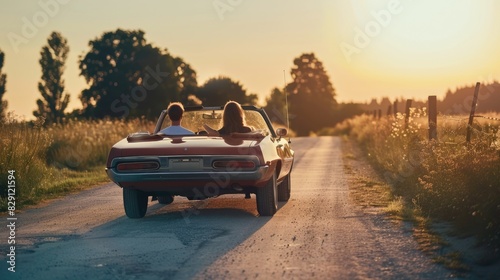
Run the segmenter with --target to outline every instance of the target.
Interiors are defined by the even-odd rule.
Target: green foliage
[[[37,102],[38,109],[32,113],[36,118],[45,118],[45,124],[60,123],[64,116],[64,112],[68,105],[70,97],[68,93],[64,94],[65,86],[62,77],[65,67],[65,63],[69,51],[69,47],[66,39],[58,32],[53,32],[48,39],[48,44],[42,48],[41,55],[39,62],[42,69],[42,73],[41,82],[39,82],[38,87],[43,99],[38,99]]]
[[[270,96],[266,98],[266,105],[264,108],[271,121],[283,125],[287,125],[287,117],[286,98],[285,93],[278,88],[274,88],[271,92]]]
[[[6,91],[6,74],[3,74],[2,71],[5,56],[3,52],[0,50],[0,123],[4,121],[7,108],[7,101],[3,100],[2,100],[4,95]]]
[[[327,127],[323,128],[316,132],[316,134],[321,136],[330,135],[349,135],[351,128],[349,121],[344,121],[356,117],[354,116],[359,116],[364,114],[366,112],[362,108],[361,104],[353,103],[342,103],[338,105],[338,109],[334,111],[334,119],[337,124],[333,127]]]
[[[234,81],[230,78],[221,76],[219,77],[210,79],[203,85],[197,90],[196,97],[201,100],[203,106],[223,106],[227,102],[232,100],[237,102],[241,104],[245,104],[254,105],[258,99],[256,94],[247,95],[246,91],[240,83],[241,82]]]
[[[334,112],[334,116],[335,122],[341,122],[347,119],[353,118],[354,117],[358,115],[362,115],[365,111],[360,104],[356,103],[342,103],[338,105],[338,109]]]
[[[321,61],[318,60],[312,52],[308,54],[303,54],[299,57],[294,59],[294,66],[291,71],[293,81],[286,86],[286,90],[289,95],[290,113],[292,117],[290,123],[292,128],[297,131],[299,136],[309,135],[310,132],[318,131],[320,128],[331,126],[334,122],[334,117],[333,113],[337,103],[335,99],[335,91],[325,70]]]
[[[364,115],[345,121],[337,126],[335,130],[347,133],[361,145],[371,161],[394,188],[394,194],[400,196],[418,206],[424,215],[453,222],[461,232],[475,235],[490,247],[500,249],[500,147],[498,140],[499,122],[475,119],[473,141],[469,144],[465,143],[466,118],[457,118],[449,119],[443,117],[438,120],[438,136],[440,141],[428,141],[427,136],[425,111],[412,110],[408,125],[404,124],[404,116],[399,114],[397,118],[384,118],[377,120],[370,116]]]
[[[197,85],[195,71],[180,58],[171,56],[166,50],[162,50],[146,42],[143,30],[129,31],[119,29],[113,32],[106,32],[101,37],[89,42],[90,49],[86,55],[81,57],[79,67],[82,75],[90,86],[82,91],[80,98],[83,105],[83,115],[90,118],[125,118],[129,119],[144,116],[148,119],[154,119],[161,110],[166,108],[171,101],[178,101],[188,103]]]

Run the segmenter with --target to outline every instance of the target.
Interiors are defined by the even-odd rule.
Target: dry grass
[[[16,208],[20,209],[24,205],[36,204],[43,199],[53,197],[101,182],[108,181],[103,169],[111,146],[119,140],[134,132],[141,131],[152,131],[154,124],[140,119],[126,122],[116,120],[84,121],[68,120],[63,124],[43,127],[42,121],[31,123],[18,120],[10,114],[5,123],[0,124],[1,133],[0,138],[0,178],[7,178],[8,170],[15,170],[16,178]],[[7,185],[5,180],[0,180],[0,211],[5,211],[7,207]]]
[[[54,166],[58,168],[67,168],[75,170],[86,170],[98,165],[104,165],[110,148],[115,143],[129,134],[138,131],[148,131],[152,132],[154,128],[154,124],[144,120],[137,119],[125,122],[118,120],[81,121],[73,120],[69,120],[65,123],[61,125],[55,125],[48,127],[45,131],[52,137],[53,141],[47,150],[45,158],[48,165]]]

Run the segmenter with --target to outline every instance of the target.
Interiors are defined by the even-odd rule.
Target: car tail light
[[[217,160],[212,163],[213,168],[218,169],[224,168],[227,169],[254,169],[256,165],[253,161],[239,160]]]
[[[117,170],[120,171],[139,171],[150,170],[154,170],[159,168],[159,163],[157,162],[152,161],[150,162],[127,162],[119,163],[117,166]]]

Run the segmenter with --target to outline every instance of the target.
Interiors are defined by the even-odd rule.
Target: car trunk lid
[[[173,137],[166,137],[162,139],[142,141],[136,141],[130,142],[125,139],[121,140],[112,147],[108,161],[115,157],[134,156],[156,156],[179,155],[237,155],[256,154],[255,149],[259,149],[257,144],[262,139],[234,137],[229,136],[225,137],[193,136],[177,136]]]

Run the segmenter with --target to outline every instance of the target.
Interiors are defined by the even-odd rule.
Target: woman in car
[[[204,127],[210,136],[221,136],[228,135],[232,133],[245,133],[252,132],[252,128],[246,125],[244,112],[241,106],[238,102],[230,101],[225,104],[223,114],[223,126],[218,131],[205,124]]]

